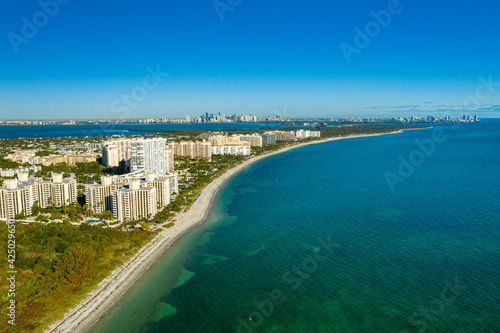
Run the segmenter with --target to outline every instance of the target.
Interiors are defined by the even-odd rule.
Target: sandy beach
[[[352,136],[332,138],[299,144],[271,153],[251,158],[231,169],[207,185],[189,210],[184,213],[177,214],[175,225],[171,228],[162,230],[154,239],[138,251],[136,255],[125,264],[117,269],[99,284],[97,288],[89,294],[87,298],[76,307],[68,312],[62,320],[49,327],[45,332],[84,332],[90,329],[106,312],[134,283],[149,267],[172,243],[179,236],[194,225],[203,220],[207,212],[214,194],[225,181],[253,163],[267,157],[306,145],[322,143],[335,140],[345,139],[368,136],[376,136],[388,134],[400,133],[401,131],[380,134]]]

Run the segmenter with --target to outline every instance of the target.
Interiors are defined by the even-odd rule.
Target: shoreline
[[[339,140],[402,133],[403,129],[393,132],[329,138],[294,145],[263,155],[253,157],[234,167],[207,184],[188,211],[176,215],[175,225],[168,229],[162,230],[157,236],[144,246],[127,262],[113,271],[110,275],[100,282],[96,289],[89,293],[87,297],[74,308],[69,310],[62,319],[49,326],[45,331],[50,333],[69,332],[83,332],[87,331],[106,314],[109,309],[125,294],[151,265],[183,234],[191,228],[205,219],[215,195],[220,187],[228,180],[245,168],[262,159],[300,147],[315,144]]]

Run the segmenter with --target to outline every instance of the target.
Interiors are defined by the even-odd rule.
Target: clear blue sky
[[[287,116],[394,116],[441,114],[451,108],[462,114],[464,103],[479,103],[469,112],[484,117],[500,117],[500,83],[481,87],[480,75],[487,81],[500,82],[499,2],[463,0],[448,1],[402,0],[397,7],[393,1],[367,0],[309,1],[219,0],[219,14],[212,1],[126,1],[60,0],[59,9],[49,5],[52,16],[43,13],[39,2],[24,0],[4,0],[0,5],[0,119],[183,117],[187,114],[194,116],[207,112],[267,114],[281,113]],[[370,24],[374,19],[370,11],[378,11],[392,7],[391,20],[385,26]],[[157,86],[153,80],[147,80],[149,90],[143,89],[143,80],[148,74],[147,66],[168,73]],[[371,27],[369,42],[355,44],[356,26],[364,31],[367,24]],[[346,59],[340,44],[358,48]],[[122,95],[137,93],[131,102],[123,102]],[[39,25],[37,33],[28,28],[34,23]]]

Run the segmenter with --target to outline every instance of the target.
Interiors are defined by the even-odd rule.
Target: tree
[[[54,219],[62,219],[63,217],[62,213],[60,212],[56,212],[52,214],[51,218]]]
[[[36,217],[36,221],[45,222],[49,222],[49,220],[47,216],[42,214],[41,214]]]
[[[73,244],[66,249],[55,265],[55,273],[65,277],[70,282],[78,286],[80,286],[89,281],[95,276],[95,251],[90,247],[77,243],[77,244]]]
[[[38,203],[38,201],[35,201],[35,202],[32,207],[32,216],[36,216],[40,213],[41,209]]]

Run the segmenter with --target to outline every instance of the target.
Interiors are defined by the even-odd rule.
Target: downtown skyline
[[[20,5],[12,1],[2,4],[6,17],[0,22],[1,43],[0,60],[4,65],[0,70],[0,119],[127,119],[196,116],[202,113],[249,114],[260,116],[280,114],[286,117],[361,117],[454,116],[473,113],[481,118],[500,117],[500,49],[495,41],[500,24],[495,17],[500,5],[490,0],[482,7],[471,1],[460,1],[452,5],[425,1],[370,1],[330,4],[319,2],[290,1],[286,5],[256,1],[232,1],[233,6],[224,1],[192,2],[156,4],[111,1],[106,3],[53,0]]]

